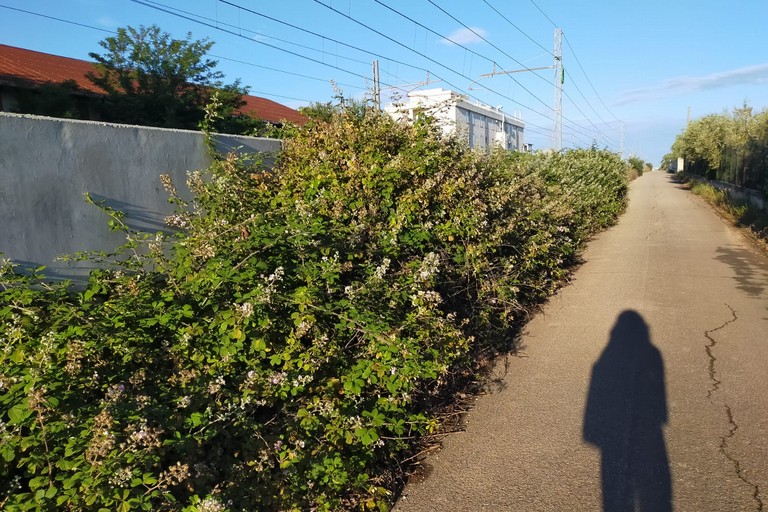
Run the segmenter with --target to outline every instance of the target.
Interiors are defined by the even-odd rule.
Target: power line
[[[312,35],[379,58],[431,74],[440,80],[443,81],[458,91],[463,93],[467,96],[480,100],[459,87],[426,68],[418,66],[358,47],[324,35],[264,14],[226,0],[217,0],[223,3],[244,11],[269,20]],[[472,79],[465,76],[425,55],[415,51],[389,37],[382,33],[343,13],[314,0],[319,4],[336,12],[341,15],[396,43],[422,56],[448,70],[470,80]],[[488,90],[503,97],[505,97],[499,93],[486,88]],[[386,86],[396,88],[398,87],[385,83]],[[130,0],[136,2],[141,0]],[[515,102],[510,97],[509,100]]]
[[[187,15],[176,12],[168,6],[151,0],[131,0],[132,2],[164,12],[214,29],[219,30],[255,43],[269,47],[343,72],[366,79],[367,77],[340,67],[329,64],[307,56],[286,49],[244,36],[240,33],[220,27],[208,22],[193,18]],[[225,0],[218,0],[223,3],[266,18],[325,39],[331,40],[348,47],[352,46],[337,40],[329,38],[302,28],[262,14],[229,1]],[[405,65],[417,69],[421,69],[427,73],[431,72],[427,69],[414,66],[404,62],[395,60],[382,55],[380,58]],[[446,80],[433,73],[432,74],[455,88],[460,89]],[[378,55],[363,49],[355,47],[358,51],[362,51],[373,55]],[[393,87],[397,87],[391,84],[382,82],[384,86]],[[451,71],[456,72],[436,61],[435,62]],[[332,9],[347,17],[349,16]],[[486,88],[492,92],[500,94],[487,88]],[[510,101],[514,101],[509,97]]]
[[[494,44],[475,30],[467,25],[431,0],[426,0],[432,5],[468,30],[481,39],[523,67],[528,68],[524,64]],[[587,119],[592,125],[602,136],[608,140],[607,136],[598,129],[591,120]],[[563,116],[563,119],[583,129],[586,129],[577,123]],[[526,88],[516,80],[513,80],[517,83],[533,96],[543,103],[545,103],[534,95]],[[569,96],[568,96],[574,105],[585,118],[587,117]],[[547,79],[537,74],[536,76],[549,83]],[[379,3],[379,0],[373,0]]]
[[[495,65],[500,65],[488,57],[479,53],[464,45],[432,29],[412,18],[378,0],[373,0],[374,2],[406,19],[437,36],[473,54],[490,62]]]
[[[373,0],[378,4],[406,19],[421,27],[439,37],[450,42],[455,45],[460,47],[474,55],[482,58],[493,64],[495,68],[497,66],[501,68],[502,66],[492,59],[475,51],[464,45],[455,41],[449,37],[442,34],[386,4],[379,0]],[[510,76],[510,79],[548,108],[552,108],[547,103],[542,100],[517,80]],[[521,65],[525,66],[489,41],[486,40],[482,35],[478,34],[472,29],[464,25],[466,28],[474,33],[492,46],[517,62]],[[522,106],[521,104],[510,98],[494,91],[491,91],[501,96]],[[443,9],[433,3],[438,9],[442,10]],[[417,52],[421,56],[426,57],[426,55]],[[456,21],[463,25],[464,24],[457,20]],[[452,17],[451,15],[443,10],[448,15]],[[459,73],[451,69],[452,72]]]
[[[469,48],[432,29],[395,9],[385,4],[379,0],[373,0],[377,3],[434,34],[470,52],[471,53],[487,60],[496,66],[502,67],[492,59],[480,54]],[[434,6],[450,17],[497,50],[520,65],[527,68],[525,65],[488,40],[483,36],[472,29],[430,0],[427,0]],[[508,75],[510,79],[518,85],[529,94],[548,108],[553,109],[549,105],[512,76]],[[520,105],[522,105],[507,96],[495,93]],[[536,75],[546,81],[542,76]]]
[[[168,9],[201,19],[217,25],[221,25],[236,29],[241,32],[245,32],[270,39],[301,48],[320,53],[325,53],[324,51],[311,46],[301,44],[274,36],[265,34],[236,25],[220,21],[220,20],[204,16],[181,9],[163,4],[154,0],[144,0],[145,2],[158,5],[164,8]],[[334,54],[335,57],[367,65],[371,64],[367,61],[364,61],[350,57]]]
[[[294,55],[317,63],[335,69],[366,79],[367,77],[333,65],[281,48],[259,41],[255,41],[240,34],[205,22],[198,19],[193,19],[188,16],[182,15],[173,10],[184,12],[192,16],[213,21],[209,18],[170,7],[151,0],[144,1],[140,0],[130,0],[136,3],[175,16],[218,30],[240,37],[244,38],[250,41]],[[78,26],[111,34],[115,34],[117,32],[107,29],[52,16],[16,8],[0,4],[1,7],[31,15],[49,19],[60,22]],[[325,81],[324,79],[303,74],[280,69],[222,56],[210,54],[214,58],[230,61],[242,64],[312,80]],[[401,61],[384,56],[379,57],[414,69],[418,69],[430,73],[438,79],[443,80],[440,76],[430,72],[430,70]],[[305,102],[309,102],[310,100],[260,91],[252,91],[256,94],[260,94],[274,97],[285,98]],[[313,34],[333,42],[373,55],[378,55],[372,52],[338,41],[313,33]],[[546,135],[532,128],[537,127],[547,131],[548,129],[532,123],[526,122],[527,131],[534,134]],[[523,105],[487,87],[482,87],[493,93],[506,98],[522,106]],[[466,94],[468,97],[477,98],[447,81],[445,82]],[[465,78],[470,78],[448,67],[438,63],[439,65]],[[342,84],[341,85],[354,88],[365,89],[360,87],[349,84]],[[256,34],[256,32],[239,27],[240,30]],[[238,8],[243,8],[224,0],[220,0]],[[235,27],[234,25],[218,22],[226,26]],[[285,40],[268,36],[273,39],[285,42]],[[543,115],[531,108],[532,112]],[[351,60],[356,60],[342,56],[337,56]],[[390,84],[384,84],[393,87],[397,87]],[[294,26],[294,28],[303,29]]]
[[[459,72],[420,52],[358,20],[328,5],[324,4],[319,0],[312,0],[316,3],[354,22],[396,44],[420,56],[465,79],[472,81],[472,79],[464,74]],[[522,103],[483,85],[478,84],[484,89],[521,106],[525,106]],[[448,81],[443,80],[449,85],[457,90],[466,94],[467,96],[474,97],[462,89]],[[544,117],[548,117],[544,114],[532,109],[529,110]]]
[[[538,46],[544,50],[549,54],[554,56],[552,52],[536,41],[525,32],[512,22],[506,17],[497,9],[490,4],[487,0],[483,0],[485,4],[489,7],[512,26],[519,31]],[[574,86],[580,94],[584,100],[591,109],[604,124],[608,124],[592,106],[574,80],[572,80]],[[577,108],[581,112],[577,105],[573,101],[567,93],[565,94]],[[582,114],[586,119],[587,117],[582,111]],[[602,132],[601,133],[605,138],[606,136]],[[592,125],[597,129],[593,122]],[[567,43],[567,36],[566,41]]]
[[[610,115],[617,121],[621,122],[607,106],[596,90],[580,62],[566,35],[565,40],[573,55],[578,65],[599,101]],[[541,8],[534,0],[529,0],[549,22],[555,27],[557,27],[557,25]]]
[[[219,27],[207,22],[199,20],[171,10],[164,5],[156,2],[151,4],[143,0],[129,0],[135,3],[175,16],[221,31],[228,33],[237,37],[243,38],[256,44],[262,45],[327,67],[329,67],[345,73],[367,80],[367,76],[348,70],[290,50],[248,37],[234,31]]]
[[[214,54],[208,53],[209,56],[217,59],[224,60],[281,73],[317,81],[328,82],[328,80],[303,74],[267,66]],[[9,9],[35,16],[46,18],[51,20],[91,29],[111,34],[117,34],[116,31],[106,29],[57,17],[47,15],[40,13],[15,8],[0,4],[0,7]],[[338,82],[336,83],[341,86],[364,90],[366,88],[354,85]],[[263,94],[275,97],[286,97],[277,94],[262,92],[256,94]],[[285,98],[301,101],[308,101],[303,99],[288,97]]]
[[[570,79],[576,89],[587,104],[595,115],[597,116],[600,121],[606,125],[608,124],[597,111],[592,105],[578,86],[575,80],[570,73],[566,69],[565,73]]]
[[[569,99],[575,108],[579,111],[585,120],[586,120],[591,124],[595,131],[601,135],[605,141],[615,146],[616,142],[609,137],[593,123],[577,104],[573,100],[567,92],[564,92],[565,96]],[[571,122],[580,128],[585,129],[587,128],[581,125]]]
[[[5,5],[0,4],[0,7],[40,17],[45,18],[78,26],[93,29],[107,33],[114,34],[116,32],[106,29],[72,21],[43,14],[34,12],[12,7]]]
[[[264,14],[227,0],[217,0],[223,3],[252,14],[300,31],[382,59],[425,72],[444,82],[466,96],[481,101],[475,96],[470,94],[446,79],[428,69],[395,59],[324,35]],[[441,63],[405,46],[382,33],[370,27],[346,14],[315,0],[319,4],[345,17],[406,48],[452,72],[466,79],[472,79]],[[482,87],[487,90],[519,105],[525,106],[513,99],[487,87]],[[190,20],[229,33],[233,32],[218,27],[192,19]],[[152,0],[130,0],[138,3],[151,2],[163,7],[169,7]],[[545,117],[547,116],[529,107],[530,111]],[[386,86],[397,89],[398,86],[382,82]],[[260,41],[254,41],[248,37],[244,39],[261,44],[266,44]],[[526,126],[538,126],[533,123],[526,122]],[[232,34],[240,37],[244,36],[236,33]],[[540,126],[538,127],[546,130],[548,129]],[[297,54],[303,58],[307,57]],[[159,9],[166,13],[164,9]],[[186,15],[181,17],[186,19]],[[294,54],[296,52],[287,52]],[[172,12],[168,14],[176,14]]]
[[[267,70],[298,77],[310,80],[328,83],[329,80],[304,74],[294,72],[271,67],[240,60],[212,54],[207,54],[214,58],[229,61],[240,64]],[[365,90],[366,88],[355,85],[338,82],[336,82],[338,85],[351,88]]]
[[[217,0],[217,1],[255,15],[294,29],[335,43],[360,52],[412,68],[424,72],[430,72],[425,68],[417,66],[370,51],[351,44],[345,43],[341,41],[324,35],[264,14],[226,0]]]
[[[476,31],[448,12],[437,4],[432,0],[426,0],[432,5],[468,30],[501,53],[519,65],[527,69],[528,67],[517,59],[506,52],[487,39],[481,34]],[[535,73],[536,76],[549,83],[547,79]],[[528,91],[530,94],[546,105],[546,102],[544,102]],[[509,75],[515,82],[522,86],[517,80],[515,80]],[[526,91],[525,87],[523,87]]]
[[[288,96],[281,95],[272,93],[261,92],[259,91],[253,91],[257,94],[269,95],[269,96],[300,101],[308,103],[312,103],[314,101],[305,99]]]
[[[483,0],[485,4],[489,7],[495,12],[503,19],[514,28],[550,55],[554,57],[553,52],[539,43],[505,16],[498,10],[486,0]]]
[[[615,120],[620,121],[607,106],[603,101],[588,76],[569,41],[566,35],[565,40],[578,65],[592,89],[598,99],[606,110]]]
[[[217,0],[223,3],[252,14],[288,27],[343,46],[384,60],[424,72],[428,75],[432,75],[440,81],[443,81],[460,91],[465,92],[445,79],[428,69],[420,66],[415,65],[353,45],[324,35],[253,10],[226,0]],[[395,85],[384,83],[389,88],[400,89]],[[467,93],[467,96],[472,96]]]
[[[533,5],[544,15],[547,20],[549,20],[553,27],[557,28],[558,26],[533,0],[530,0]]]
[[[199,20],[178,12],[174,12],[171,8],[158,2],[154,2],[150,3],[144,0],[129,0],[135,3],[175,16],[218,30],[222,31],[247,40],[257,44],[263,45],[313,62],[368,80],[368,77],[318,60],[301,54],[260,41],[248,38],[237,32],[219,27],[207,22]],[[255,12],[224,0],[219,0],[225,3],[242,9],[248,12]],[[393,84],[382,82],[383,85],[397,88]],[[456,87],[446,80],[441,79],[450,85]],[[387,57],[381,57],[387,60]]]

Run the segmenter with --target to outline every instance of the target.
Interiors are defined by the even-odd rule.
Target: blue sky
[[[746,101],[757,111],[768,107],[768,1],[648,0],[642,2],[539,0],[291,0],[275,1],[215,0],[0,0],[0,43],[81,59],[100,50],[98,42],[118,27],[156,24],[179,39],[190,31],[195,39],[207,37],[216,43],[211,52],[229,82],[239,77],[252,93],[295,107],[334,98],[334,84],[349,97],[363,97],[371,86],[371,61],[378,58],[384,95],[402,94],[418,86],[454,89],[511,114],[519,113],[526,123],[526,141],[541,149],[552,145],[554,87],[552,69],[479,78],[490,71],[552,66],[555,27],[563,29],[563,63],[566,71],[563,102],[564,147],[601,146],[658,164],[688,119],[733,109]],[[36,13],[81,24],[76,25],[32,14]]]

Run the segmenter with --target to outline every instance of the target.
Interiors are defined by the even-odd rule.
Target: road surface
[[[657,172],[648,173],[631,184],[629,208],[618,224],[591,241],[572,284],[562,289],[526,327],[519,356],[510,358],[502,381],[479,399],[466,418],[466,430],[447,436],[440,451],[424,460],[424,477],[410,481],[394,510],[398,512],[437,511],[693,511],[768,511],[768,261],[700,199],[671,181],[668,174]]]

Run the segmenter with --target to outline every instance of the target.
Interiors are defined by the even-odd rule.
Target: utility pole
[[[621,134],[620,155],[623,160],[624,151],[625,131],[625,123],[622,121],[620,121],[621,127]]]
[[[372,64],[373,74],[373,97],[374,105],[377,110],[380,110],[381,102],[380,88],[379,65],[378,60],[373,60]]]
[[[554,69],[554,120],[553,149],[559,152],[562,148],[562,98],[564,79],[564,72],[562,60],[562,38],[563,32],[561,28],[556,28],[554,35],[554,66],[549,66],[529,68],[507,71],[502,70],[497,71],[494,64],[493,72],[480,75],[478,79],[471,82],[468,89],[473,89],[472,85],[485,78],[492,77],[498,75],[532,71],[546,69]]]
[[[562,59],[562,28],[556,28],[554,34],[554,120],[553,149],[559,152],[562,148],[562,97],[564,78],[564,73]]]

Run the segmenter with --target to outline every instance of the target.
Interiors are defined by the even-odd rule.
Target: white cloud
[[[738,68],[731,70],[700,76],[685,76],[672,78],[664,81],[659,85],[643,88],[632,89],[624,91],[620,94],[616,104],[620,105],[661,98],[673,94],[716,89],[739,85],[756,85],[768,83],[768,63]]]
[[[469,44],[481,42],[483,37],[486,37],[487,33],[484,29],[476,27],[471,27],[469,28],[464,28],[458,29],[451,33],[447,38],[441,39],[441,43],[449,45],[456,43],[461,44]]]
[[[111,29],[117,28],[118,26],[118,22],[112,18],[107,16],[103,16],[98,19],[97,22],[100,26]]]

